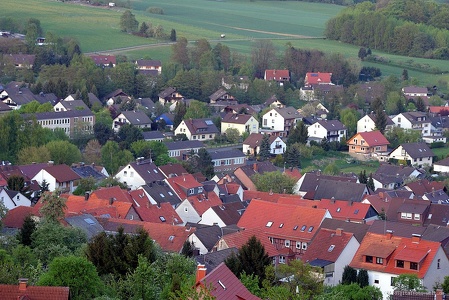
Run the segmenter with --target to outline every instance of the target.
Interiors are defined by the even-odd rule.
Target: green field
[[[131,2],[138,22],[150,22],[154,25],[162,25],[167,33],[174,27],[178,37],[183,36],[192,42],[201,38],[207,38],[213,47],[218,41],[225,44],[233,50],[245,54],[249,54],[254,41],[258,39],[272,39],[280,56],[288,41],[295,47],[306,49],[317,49],[327,53],[340,53],[351,60],[352,64],[361,66],[362,62],[357,58],[359,47],[338,42],[322,39],[326,21],[337,14],[343,7],[334,5],[296,1],[283,1],[203,0],[140,0]],[[119,19],[125,9],[117,7],[112,9],[87,6],[74,3],[45,0],[2,0],[0,17],[12,17],[23,21],[31,17],[39,19],[45,31],[54,33],[60,36],[76,38],[80,43],[83,52],[103,52],[126,55],[131,59],[150,57],[165,62],[170,59],[170,45],[154,45],[165,41],[142,38],[120,32]],[[449,74],[431,74],[418,69],[410,69],[400,64],[410,62],[437,67],[443,72],[449,72],[449,61],[443,61],[405,57],[382,53],[373,50],[373,54],[382,56],[391,60],[392,66],[364,61],[362,65],[380,67],[384,76],[393,75],[400,76],[404,68],[409,69],[409,76],[416,79],[423,85],[437,85],[445,90],[449,81]],[[164,11],[164,15],[154,15],[145,11],[150,7],[161,7]],[[226,34],[226,39],[219,39],[222,33]],[[127,48],[141,46],[140,48]]]

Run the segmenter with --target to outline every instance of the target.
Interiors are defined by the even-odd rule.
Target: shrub
[[[150,13],[152,14],[156,14],[163,15],[164,14],[164,10],[162,8],[158,7],[150,7],[146,10]]]

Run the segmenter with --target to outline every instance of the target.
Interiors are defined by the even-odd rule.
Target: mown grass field
[[[201,38],[207,38],[213,47],[218,41],[225,44],[233,50],[245,54],[250,54],[252,45],[256,39],[268,38],[272,39],[280,56],[288,41],[295,47],[306,49],[317,49],[327,53],[339,53],[352,60],[352,64],[378,67],[382,70],[383,76],[393,75],[400,76],[404,68],[409,69],[409,77],[417,79],[421,85],[437,85],[444,90],[448,89],[449,74],[432,74],[400,65],[406,61],[439,68],[443,72],[449,72],[449,61],[432,60],[406,57],[382,53],[373,50],[373,54],[389,58],[394,65],[388,65],[369,62],[360,62],[357,57],[359,47],[329,40],[322,39],[326,21],[338,13],[343,7],[334,5],[296,1],[261,1],[225,0],[221,1],[203,0],[137,0],[131,2],[138,22],[150,22],[154,25],[162,25],[168,34],[172,28],[176,29],[178,37],[183,36],[192,42]],[[170,45],[150,46],[162,42],[154,39],[146,39],[127,34],[121,32],[119,26],[120,17],[125,9],[116,7],[112,9],[87,6],[50,0],[2,0],[0,17],[8,16],[22,20],[32,17],[40,20],[44,30],[52,32],[60,36],[74,37],[80,42],[83,52],[107,52],[126,55],[132,59],[148,57],[166,62],[170,59],[171,51]],[[147,12],[148,7],[161,7],[164,11],[164,15],[155,15]],[[144,45],[149,46],[138,49],[116,49]],[[225,39],[219,39],[221,33],[227,34]],[[311,38],[298,38],[301,36],[313,37]]]

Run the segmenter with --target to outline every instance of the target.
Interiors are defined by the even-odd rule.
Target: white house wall
[[[182,202],[176,209],[177,214],[179,215],[183,222],[183,226],[188,222],[197,223],[201,221],[201,217],[199,215],[190,203],[188,199],[187,199],[183,201]]]
[[[199,224],[210,225],[214,225],[214,223],[218,225],[219,227],[223,227],[227,225],[219,218],[219,217],[211,207],[204,212],[201,217],[201,222],[200,220]]]
[[[341,282],[344,268],[347,265],[349,265],[353,258],[360,245],[356,238],[353,236],[345,247],[335,263],[334,276],[329,278],[325,278],[325,284],[331,286],[337,285]]]

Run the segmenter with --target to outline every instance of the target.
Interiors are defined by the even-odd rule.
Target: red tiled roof
[[[246,244],[251,237],[254,236],[259,240],[264,247],[265,250],[271,258],[272,257],[277,256],[279,253],[274,244],[272,244],[269,238],[269,235],[260,228],[251,228],[224,235],[222,239],[228,248],[241,248],[245,244]]]
[[[33,214],[32,213],[33,208],[32,207],[22,206],[18,206],[8,211],[5,217],[2,221],[4,226],[6,227],[13,228],[21,228],[23,224],[24,219],[29,215]]]
[[[285,169],[284,174],[296,180],[298,180],[303,176],[298,168],[287,168],[289,169]]]
[[[223,204],[222,203],[222,202],[218,196],[213,192],[211,192],[206,195],[204,194],[200,194],[193,196],[191,196],[187,198],[197,213],[201,216],[205,211],[211,207],[219,205]]]
[[[432,181],[431,182],[426,179],[416,181],[412,182],[406,184],[406,188],[411,191],[417,196],[422,196],[427,193],[434,191],[438,191],[439,190],[444,189],[444,182]]]
[[[229,113],[225,115],[222,120],[222,124],[225,123],[241,124],[245,124],[250,120],[252,116],[247,114],[237,114]]]
[[[69,287],[61,287],[39,286],[27,286],[25,289],[21,290],[18,285],[8,285],[0,284],[0,299],[5,300],[20,300],[24,299],[35,300],[65,300],[69,299]]]
[[[448,112],[449,114],[449,107],[443,106],[430,106],[429,108],[429,112],[432,113],[436,114],[440,114],[444,112]]]
[[[300,240],[311,240],[317,231],[321,223],[326,216],[327,210],[323,209],[275,203],[253,199],[240,219],[237,226],[241,228],[261,228],[273,237],[282,237],[283,239]]]
[[[305,84],[307,87],[307,85],[326,84],[331,84],[331,79],[332,73],[331,73],[310,72],[306,74],[305,80]]]
[[[118,186],[113,186],[111,187],[103,187],[99,189],[92,192],[90,196],[90,198],[109,200],[114,197],[114,201],[127,202],[132,203],[132,199],[130,195],[127,191],[122,189]]]
[[[350,265],[350,266],[359,269],[363,269],[385,273],[400,275],[401,274],[415,274],[422,279],[426,274],[436,254],[442,245],[438,242],[423,240],[415,237],[407,238],[393,236],[389,237],[388,235],[378,234],[368,232],[365,236]],[[396,260],[401,260],[415,262],[420,262],[418,270],[414,270],[407,268],[400,268],[396,267]],[[382,252],[385,252],[383,256],[386,256],[383,265],[377,264],[375,258],[372,263],[365,262],[363,255],[375,256]]]
[[[289,70],[265,70],[265,80],[269,81],[273,80],[275,81],[279,81],[290,80],[290,74]]]
[[[115,66],[116,62],[116,57],[113,55],[91,55],[88,57],[91,57],[94,61],[96,65],[106,65],[110,63],[114,64]]]
[[[44,170],[56,179],[56,181],[62,183],[81,179],[81,177],[76,173],[68,166],[64,164],[59,164],[61,165],[54,165],[48,166],[43,169]]]
[[[180,197],[180,198],[185,199],[186,197],[184,190],[189,190],[187,189],[200,187],[204,186],[196,180],[193,175],[189,174],[185,174],[177,177],[167,178],[167,180],[169,184],[172,188]]]
[[[358,140],[360,136],[370,148],[371,147],[372,147],[384,145],[389,145],[390,143],[380,131],[376,130],[376,131],[365,132],[361,132],[357,133],[349,139],[348,138],[347,144],[351,144],[352,146],[353,141],[356,137]]]
[[[120,226],[124,227],[126,233],[133,233],[140,227],[144,228],[152,239],[157,242],[164,251],[174,252],[179,253],[182,249],[184,243],[195,230],[193,227],[188,230],[182,226],[176,226],[168,224],[162,224],[123,219],[108,219],[98,218],[99,221],[105,229],[107,231],[116,231]]]
[[[358,202],[353,202],[342,200],[321,199],[321,201],[314,201],[315,205],[319,208],[323,209],[327,209],[331,215],[333,219],[357,221],[363,222],[366,216],[371,205],[369,204]]]
[[[214,297],[214,299],[219,300],[260,300],[260,298],[250,293],[249,291],[230,270],[223,262],[214,269],[201,280],[200,283],[202,287],[210,288],[210,295]]]
[[[334,230],[321,228],[312,241],[308,247],[308,249],[305,253],[301,258],[304,262],[308,262],[317,259],[324,259],[329,261],[336,262],[340,255],[347,245],[352,237],[353,237],[353,233],[341,231],[340,233],[336,230]]]
[[[175,210],[169,202],[164,202],[157,205],[152,205],[148,203],[144,206],[134,206],[134,208],[138,214],[142,221],[156,223],[163,223],[175,225],[179,225],[183,223],[182,219],[178,215]]]
[[[90,198],[86,201],[84,196],[66,195],[60,195],[67,198],[66,205],[65,216],[77,215],[87,213],[97,216],[108,214],[113,218],[125,218],[133,205],[129,202],[125,202],[115,201],[110,206],[110,200],[93,198]],[[38,200],[38,202],[33,208],[33,215],[41,216],[39,211],[42,206],[42,202]]]
[[[166,178],[170,177],[170,174],[175,174],[178,176],[182,176],[180,175],[189,173],[185,169],[181,164],[171,164],[170,162],[170,164],[162,166],[159,166],[159,168]]]

